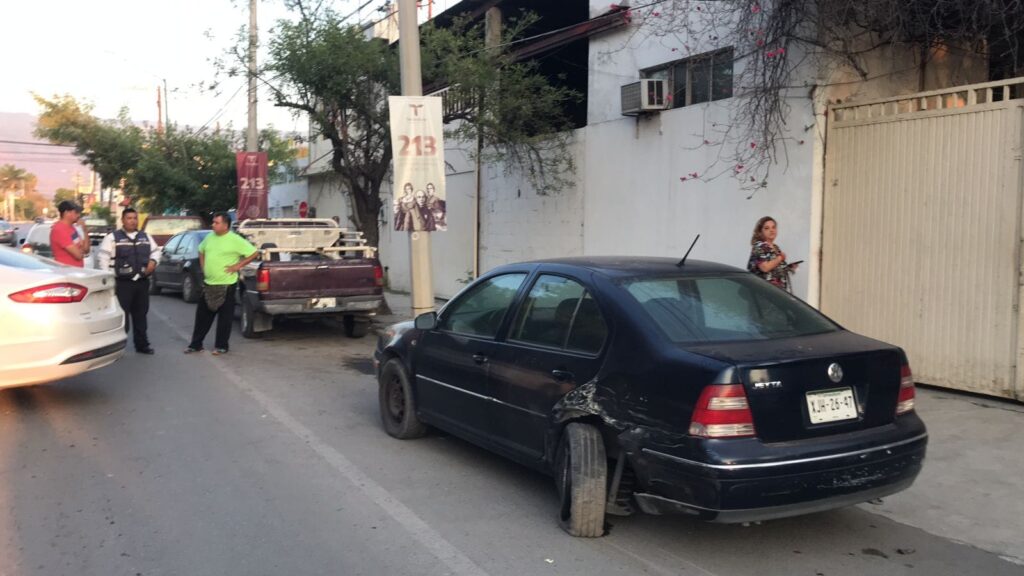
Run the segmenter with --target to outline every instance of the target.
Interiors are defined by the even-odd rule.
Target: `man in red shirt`
[[[81,215],[81,208],[72,201],[64,200],[57,206],[60,214],[60,220],[51,227],[50,242],[54,260],[66,265],[78,267],[84,267],[84,260],[89,251],[90,245],[87,235],[78,231],[75,226]]]

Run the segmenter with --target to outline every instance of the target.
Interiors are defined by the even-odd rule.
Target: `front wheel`
[[[566,427],[560,444],[556,480],[560,498],[559,525],[572,536],[594,538],[604,535],[604,522],[606,503],[607,477],[607,461],[602,436],[596,427],[583,423],[570,423]]]
[[[379,378],[379,406],[382,422],[386,432],[391,436],[400,439],[409,439],[421,437],[426,433],[426,427],[417,417],[414,399],[409,378],[404,367],[399,359],[393,358],[385,363],[381,370]]]
[[[198,302],[199,296],[198,288],[191,274],[187,273],[186,274],[183,279],[182,288],[182,298],[185,302],[190,303]]]

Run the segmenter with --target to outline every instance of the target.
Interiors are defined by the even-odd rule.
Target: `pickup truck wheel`
[[[359,318],[350,315],[343,318],[343,325],[346,336],[353,338],[361,338],[367,335],[369,331],[371,323],[367,318]]]
[[[409,439],[421,437],[426,433],[427,427],[417,418],[414,399],[408,375],[400,360],[396,358],[392,358],[385,363],[381,370],[379,378],[379,404],[382,422],[386,432],[391,436],[400,439]]]
[[[240,327],[243,337],[251,339],[261,337],[263,333],[255,331],[255,318],[256,312],[248,298],[243,298],[241,309]]]
[[[199,296],[198,290],[195,282],[191,274],[186,274],[182,283],[182,298],[184,302],[191,303],[198,302]]]
[[[155,276],[151,275],[148,280],[149,288],[149,295],[158,295],[161,293],[161,289],[156,283]]]
[[[556,473],[556,482],[560,497],[559,524],[571,536],[594,538],[604,535],[604,522],[607,493],[607,461],[602,437],[597,427],[584,423],[571,423],[566,426],[559,448]]]

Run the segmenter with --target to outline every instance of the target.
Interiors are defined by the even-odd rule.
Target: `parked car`
[[[150,215],[145,220],[141,229],[159,246],[164,246],[169,239],[176,234],[189,230],[198,230],[206,228],[204,221],[199,216],[182,216]]]
[[[238,227],[238,232],[261,250],[261,260],[243,268],[240,279],[241,311],[241,330],[244,337],[253,338],[271,329],[274,317],[333,318],[341,320],[344,331],[350,337],[363,337],[369,331],[370,320],[383,301],[383,271],[374,249],[366,245],[361,233],[348,231],[330,219],[282,219],[245,220]]]
[[[23,253],[3,246],[0,250],[0,318],[4,319],[0,339],[0,388],[37,384],[65,378],[109,365],[122,357],[126,344],[123,313],[116,299],[113,273],[64,266],[51,260]]]
[[[114,227],[104,218],[92,217],[87,217],[82,220],[86,227],[87,232],[90,238],[90,242],[92,246],[98,246],[106,235],[114,231]]]
[[[846,506],[889,495],[909,487],[921,469],[927,442],[926,427],[914,411],[915,388],[905,353],[900,348],[849,332],[795,297],[746,272],[723,265],[692,260],[680,266],[672,259],[591,257],[507,265],[494,270],[468,286],[440,310],[394,326],[381,337],[375,354],[381,415],[385,431],[396,438],[415,438],[432,425],[554,476],[560,497],[559,522],[571,535],[593,537],[602,535],[605,513],[679,513],[719,522],[742,522],[784,517]]]
[[[158,294],[165,289],[181,292],[183,300],[190,303],[198,302],[203,284],[203,272],[199,263],[198,245],[211,230],[192,230],[175,234],[162,248],[158,265],[150,279],[150,294]]]
[[[17,246],[17,234],[14,226],[6,220],[0,219],[0,244],[8,244],[12,246]]]
[[[34,224],[30,230],[20,248],[23,253],[36,255],[46,258],[53,258],[53,252],[50,240],[50,234],[55,221],[45,221],[43,222]],[[96,247],[100,241],[91,239],[90,243],[93,247],[87,255],[84,261],[84,268],[92,269],[96,268]]]

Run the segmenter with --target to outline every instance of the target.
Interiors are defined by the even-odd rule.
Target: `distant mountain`
[[[12,164],[38,176],[38,188],[44,195],[51,196],[57,188],[74,188],[77,172],[83,185],[87,184],[90,177],[90,169],[81,164],[70,148],[46,145],[48,142],[40,140],[33,135],[36,125],[37,118],[30,114],[0,112],[0,165]]]

